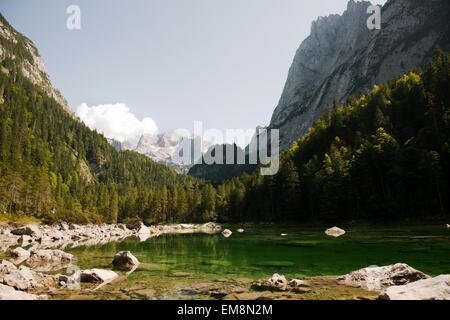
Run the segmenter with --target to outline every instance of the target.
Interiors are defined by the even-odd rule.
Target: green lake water
[[[312,276],[341,275],[365,267],[373,265],[381,266],[400,262],[405,263],[432,276],[450,272],[450,231],[445,226],[380,228],[376,227],[364,227],[346,228],[347,233],[339,238],[330,237],[324,234],[324,228],[256,226],[246,227],[244,233],[237,233],[235,228],[228,226],[234,233],[227,239],[220,234],[166,234],[141,242],[137,239],[129,238],[119,243],[111,243],[99,246],[74,248],[65,250],[77,256],[77,264],[81,269],[90,268],[112,269],[111,262],[114,254],[120,251],[131,251],[142,264],[130,277],[135,280],[148,277],[162,279],[182,279],[185,272],[198,281],[211,279],[243,277],[254,279],[270,277],[274,272],[297,278]],[[279,236],[282,233],[288,233],[286,237]]]

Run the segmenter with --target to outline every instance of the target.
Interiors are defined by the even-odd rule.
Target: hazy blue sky
[[[161,132],[182,127],[192,129],[194,120],[202,120],[207,128],[252,128],[258,125],[267,125],[282,91],[290,64],[301,41],[309,35],[311,22],[319,16],[343,12],[346,7],[347,0],[110,0],[0,0],[0,11],[13,26],[32,40],[37,46],[45,62],[53,83],[64,95],[73,109],[86,102],[87,106],[121,103],[127,106],[139,120],[150,116],[155,122]],[[66,28],[66,9],[71,4],[80,5],[82,29],[78,31],[71,31]]]

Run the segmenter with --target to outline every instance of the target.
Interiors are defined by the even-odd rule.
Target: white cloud
[[[158,129],[154,121],[149,117],[139,120],[130,110],[125,104],[107,104],[89,107],[85,102],[77,107],[76,114],[87,126],[93,130],[95,129],[104,134],[105,137],[115,139],[121,142],[125,140],[136,140],[143,134],[156,134]]]

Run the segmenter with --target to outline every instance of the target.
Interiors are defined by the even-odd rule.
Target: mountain
[[[4,18],[0,16],[0,202],[0,219],[12,219],[31,216],[45,222],[71,221],[81,223],[98,223],[124,221],[139,219],[148,222],[201,221],[210,220],[214,214],[209,196],[211,187],[196,178],[178,174],[173,170],[133,151],[117,151],[104,136],[90,129],[71,113],[63,97],[52,87],[41,58],[32,42],[12,28]],[[123,144],[115,144],[116,148],[124,148]],[[170,142],[163,138],[162,142]]]
[[[222,202],[230,206],[224,216],[232,220],[251,221],[257,220],[314,222],[333,223],[364,219],[381,222],[416,220],[422,224],[426,221],[446,221],[450,215],[450,71],[450,55],[436,47],[434,57],[427,65],[426,70],[418,69],[376,86],[369,92],[358,98],[352,97],[342,105],[336,105],[324,112],[305,136],[301,138],[280,155],[280,168],[275,176],[262,176],[258,169],[251,175],[243,175],[225,183],[216,189],[229,191]]]
[[[445,50],[450,50],[450,0],[389,0],[383,7],[381,12],[382,30],[369,30],[365,24],[369,16],[366,11],[371,2],[364,1],[358,2],[350,0],[346,11],[341,15],[332,15],[319,18],[312,23],[310,36],[303,41],[296,53],[281,97],[272,117],[269,128],[280,128],[280,148],[286,150],[299,138],[305,135],[326,108],[332,107],[334,98],[342,105],[350,96],[360,96],[377,84],[390,80],[395,75],[401,75],[419,66],[423,66],[432,53],[433,46],[438,45]]]
[[[134,146],[128,141],[120,142],[114,139],[108,139],[108,141],[117,151],[131,150],[140,153],[161,164],[165,165],[179,173],[186,174],[192,166],[199,159],[192,159],[184,163],[182,161],[174,160],[173,157],[177,151],[181,151],[181,147],[185,143],[191,144],[195,143],[202,144],[201,151],[202,153],[206,152],[211,144],[203,139],[200,143],[199,137],[195,139],[183,137],[173,132],[166,132],[161,134],[153,135],[145,134],[141,136],[137,145],[138,146]]]
[[[1,71],[7,75],[14,76],[14,72],[20,72],[26,78],[60,104],[68,113],[73,114],[66,100],[58,90],[53,87],[47,72],[44,62],[37,49],[34,45],[31,40],[19,33],[8,23],[4,17],[0,13],[0,59],[3,65]]]

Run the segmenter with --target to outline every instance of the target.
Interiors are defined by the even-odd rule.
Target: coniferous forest
[[[300,139],[287,151],[282,153],[280,170],[276,176],[261,176],[258,171],[218,184],[180,174],[141,155],[130,151],[116,151],[103,136],[91,130],[64,110],[59,104],[21,75],[7,59],[3,61],[0,76],[0,212],[3,217],[32,216],[47,222],[70,221],[81,223],[124,222],[137,219],[150,223],[179,222],[191,221],[196,222],[227,218],[235,221],[272,220],[321,221],[355,219],[394,220],[408,218],[433,218],[448,215],[450,194],[449,150],[450,54],[437,50],[425,70],[418,69],[387,83],[381,84],[359,98],[352,97],[341,107],[336,101],[315,124],[307,136]]]

